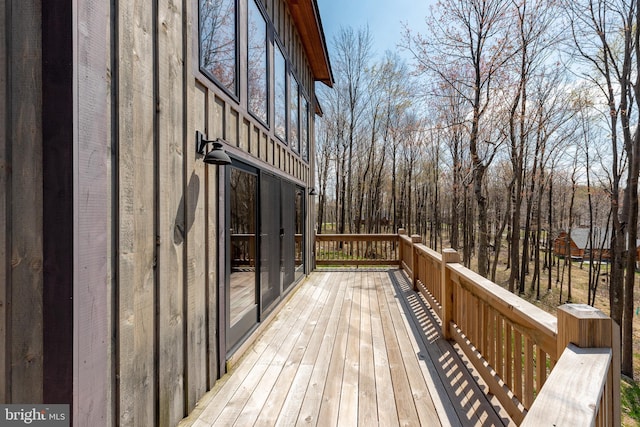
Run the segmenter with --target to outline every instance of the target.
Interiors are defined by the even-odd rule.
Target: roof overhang
[[[334,82],[322,24],[316,0],[286,0],[292,17],[299,34],[310,64],[314,79],[332,87]]]

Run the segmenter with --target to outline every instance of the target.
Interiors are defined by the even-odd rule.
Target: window
[[[274,74],[275,86],[275,100],[274,123],[276,136],[286,142],[286,127],[287,121],[286,117],[287,111],[286,86],[286,65],[284,56],[280,48],[276,45],[274,50],[275,52]]]
[[[298,85],[293,75],[290,72],[289,77],[289,139],[291,148],[294,152],[299,153],[299,94]]]
[[[301,116],[300,122],[300,137],[301,155],[304,160],[307,161],[309,160],[309,104],[307,100],[304,96],[301,96],[301,108],[300,112]]]
[[[238,92],[237,71],[238,67],[237,54],[238,50],[237,41],[237,5],[236,0],[199,0],[200,68],[207,74],[233,95],[237,96]]]
[[[268,124],[268,112],[267,107],[268,103],[267,44],[267,24],[255,1],[249,0],[248,17],[248,58],[247,75],[248,97],[248,105],[249,111],[265,124]]]

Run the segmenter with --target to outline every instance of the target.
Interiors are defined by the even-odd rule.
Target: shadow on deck
[[[439,321],[423,298],[413,290],[402,270],[322,270],[312,273],[238,362],[199,403],[195,410],[180,426],[213,426],[330,425],[369,426],[407,425],[498,426],[514,424],[496,400],[488,394],[479,377],[451,343],[441,338]]]

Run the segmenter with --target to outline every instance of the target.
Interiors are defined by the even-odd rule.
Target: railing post
[[[451,329],[451,322],[453,319],[454,295],[453,291],[454,287],[451,281],[451,274],[446,265],[450,263],[460,263],[459,255],[455,249],[449,248],[443,250],[442,254],[441,277],[441,296],[442,330],[443,338],[447,340],[453,339],[453,335]]]
[[[418,291],[417,281],[418,279],[418,253],[415,248],[415,244],[421,243],[421,235],[412,235],[411,237],[412,247],[411,245],[412,253],[412,285],[414,291]]]
[[[399,228],[398,231],[399,239],[398,237],[399,253],[399,264],[401,269],[402,269],[404,257],[404,243],[401,237],[399,236],[406,235],[406,229],[402,228]]]
[[[585,304],[564,304],[558,308],[557,315],[558,328],[557,339],[557,358],[559,358],[566,347],[570,343],[582,348],[600,348],[604,347],[612,349],[612,363],[607,381],[610,385],[610,400],[612,407],[613,425],[618,427],[621,423],[620,404],[620,375],[621,371],[620,360],[620,332],[619,327],[612,319],[596,308]]]

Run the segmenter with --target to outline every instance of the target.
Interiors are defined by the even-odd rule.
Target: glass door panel
[[[229,174],[229,210],[228,214],[229,232],[228,255],[229,261],[227,286],[227,317],[228,321],[227,348],[232,348],[257,322],[256,274],[257,248],[257,175],[231,166]]]
[[[261,207],[260,211],[261,223],[261,277],[260,281],[261,295],[261,313],[267,311],[270,307],[280,296],[280,242],[281,238],[280,215],[280,179],[268,174],[264,173],[261,176]]]
[[[305,239],[304,232],[304,217],[305,213],[304,208],[304,189],[300,187],[296,187],[295,202],[295,279],[296,281],[304,275],[304,243]]]
[[[281,259],[282,279],[283,289],[286,289],[294,283],[295,275],[295,189],[295,185],[286,181],[282,181],[282,202],[281,209],[282,215],[281,219],[282,235]]]

